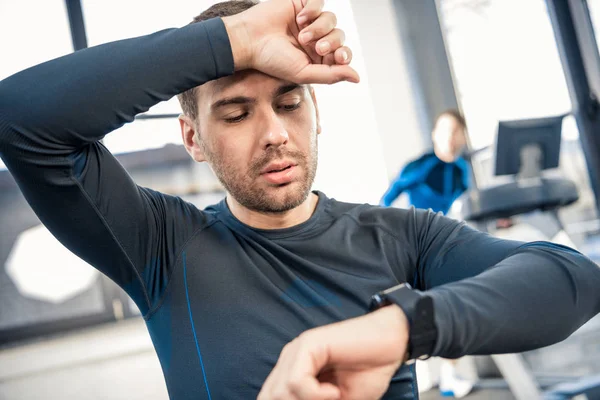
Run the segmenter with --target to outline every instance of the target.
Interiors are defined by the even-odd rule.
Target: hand
[[[408,340],[408,322],[404,313],[399,307],[392,305],[367,315],[306,331],[293,341],[285,346],[275,367],[267,378],[257,400],[275,400],[279,399],[294,400],[368,400],[381,398],[387,389],[394,373],[398,369],[405,357]]]
[[[275,77],[297,83],[333,83],[341,81],[359,82],[359,75],[349,66],[352,56],[351,50],[343,45],[345,35],[343,31],[335,28],[336,24],[335,14],[322,11],[324,0],[271,0],[256,5],[239,14],[223,18],[231,43],[236,70],[254,69]]]

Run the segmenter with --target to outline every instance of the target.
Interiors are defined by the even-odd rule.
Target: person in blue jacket
[[[464,118],[457,110],[449,109],[440,114],[436,120],[432,134],[433,150],[410,162],[403,168],[397,178],[393,181],[381,200],[381,205],[389,207],[404,191],[408,194],[410,204],[416,208],[429,209],[447,214],[453,202],[469,188],[470,174],[470,168],[468,163],[461,155],[466,144],[466,126]]]

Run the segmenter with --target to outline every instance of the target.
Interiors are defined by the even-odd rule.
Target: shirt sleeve
[[[126,290],[144,314],[152,309],[163,292],[178,249],[195,228],[204,223],[203,214],[179,198],[168,196],[137,186],[113,156],[99,141],[108,133],[133,120],[136,114],[147,111],[150,107],[179,93],[211,80],[233,73],[233,58],[227,32],[221,19],[215,19],[176,29],[169,29],[146,36],[114,42],[80,51],[39,65],[16,74],[0,82],[0,155],[27,200],[42,222],[66,247],[108,276]]]
[[[433,298],[438,336],[432,355],[453,358],[468,355],[521,352],[549,345],[563,340],[600,311],[600,268],[585,256],[570,248],[546,242],[525,243],[500,239],[473,229],[462,223],[432,212],[413,210],[415,239],[417,258],[415,277],[415,286]]]

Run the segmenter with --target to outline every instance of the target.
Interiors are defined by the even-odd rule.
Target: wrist
[[[251,50],[250,46],[251,42],[249,36],[248,29],[242,18],[238,15],[234,15],[227,17],[223,17],[222,20],[225,26],[229,39],[234,61],[234,70],[237,71],[248,69],[251,64]]]
[[[408,348],[410,333],[410,325],[407,317],[403,310],[398,306],[394,304],[377,310],[372,313],[379,330],[388,334],[391,342],[389,347],[390,349],[399,350],[396,359],[401,363],[405,362],[408,355]]]
[[[424,359],[429,358],[434,350],[437,337],[437,330],[435,322],[434,309],[433,301],[431,297],[417,291],[413,291],[409,284],[403,283],[380,292],[371,297],[370,309],[374,310],[396,306],[402,310],[408,322],[409,327],[407,352],[409,360]]]

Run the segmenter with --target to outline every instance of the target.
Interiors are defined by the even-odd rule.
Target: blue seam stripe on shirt
[[[192,314],[187,282],[186,257],[185,251],[182,255],[183,261],[184,280],[184,284],[186,292],[186,297],[189,314],[190,321],[194,338],[197,351],[202,371],[206,389],[208,395],[208,399],[211,400],[211,397],[204,366],[198,342]]]
[[[409,367],[412,377],[410,384],[411,383],[412,390],[414,399],[418,399],[419,398],[418,391],[415,384],[417,382],[416,369],[416,363],[414,363]]]

